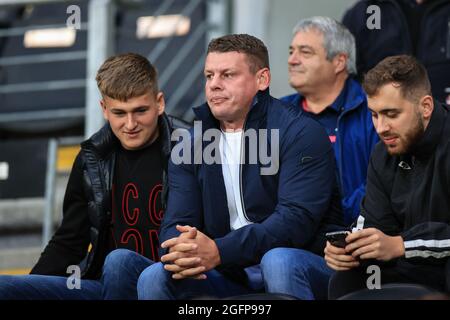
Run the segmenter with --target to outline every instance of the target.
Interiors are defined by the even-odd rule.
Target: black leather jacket
[[[105,257],[112,248],[110,241],[111,205],[112,187],[117,149],[120,145],[118,140],[113,133],[108,123],[103,128],[81,144],[81,150],[77,156],[68,183],[64,200],[63,211],[63,221],[41,255],[39,260],[32,270],[31,274],[40,274],[68,276],[66,272],[69,265],[80,265],[82,278],[95,279],[100,276]],[[171,121],[164,113],[159,119],[159,127],[162,144],[162,154],[164,159],[162,200],[164,209],[167,197],[167,162],[170,155],[171,147],[170,137],[172,128]]]

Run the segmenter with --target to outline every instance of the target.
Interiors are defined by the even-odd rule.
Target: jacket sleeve
[[[381,184],[380,173],[377,173],[371,160],[368,173],[367,191],[366,196],[363,201],[361,217],[364,216],[364,228],[374,227],[391,236],[399,235],[404,239],[405,253],[405,258],[432,259],[443,259],[450,257],[450,225],[447,223],[429,221],[418,224],[407,230],[402,230],[403,221],[399,221],[396,216],[392,211],[389,198],[389,189]]]
[[[405,251],[405,258],[438,259],[447,260],[450,255],[450,226],[448,223],[438,222],[424,222],[413,227],[401,233],[401,235],[404,241]]]
[[[361,209],[360,208],[363,197],[364,199],[365,193],[365,182],[361,184],[360,184],[358,188],[354,189],[352,193],[348,196],[343,198],[342,202],[343,204],[343,209],[345,213],[344,216],[347,217],[351,217],[351,219],[347,220],[346,223],[347,224],[351,223],[357,218],[360,213]]]
[[[306,247],[314,238],[324,215],[328,211],[331,198],[335,187],[334,154],[328,138],[324,130],[318,123],[310,121],[300,132],[291,133],[282,143],[280,149],[280,160],[278,188],[278,202],[272,214],[262,222],[251,224],[230,232],[226,236],[215,239],[220,253],[222,266],[235,265],[246,266],[259,263],[263,255],[269,250],[275,247]]]
[[[66,270],[69,265],[78,265],[85,256],[87,252],[90,240],[89,235],[89,228],[90,224],[87,211],[87,201],[84,194],[83,179],[82,160],[79,153],[75,160],[68,182],[65,194],[63,206],[63,216],[61,224],[45,248],[36,264],[33,268],[30,273],[35,274],[52,275],[67,276]]]
[[[405,251],[405,256],[407,259],[414,258],[430,261],[446,261],[450,255],[450,224],[448,223],[427,221],[416,225],[409,229],[402,232],[401,235],[404,241]],[[446,171],[447,175],[447,181],[450,181],[450,155],[445,162],[447,165]],[[447,193],[447,198],[450,199],[450,186],[448,186],[446,190],[442,190],[443,194]],[[449,216],[450,212],[446,212],[446,216]]]
[[[185,225],[194,226],[201,230],[203,229],[203,213],[201,193],[201,189],[196,178],[193,165],[183,164],[174,164],[169,158],[168,171],[168,180],[169,188],[167,206],[160,230],[160,239],[161,243],[171,238],[176,237],[180,234],[176,229],[176,225]],[[165,254],[168,250],[160,248],[159,253],[160,257]]]
[[[363,179],[365,180],[348,196],[343,199],[343,208],[346,212],[345,211],[345,216],[347,217],[351,216],[354,221],[360,213],[361,209],[361,204],[366,192],[366,187],[367,179]],[[372,151],[377,143],[379,142],[379,138],[375,130],[373,125],[371,113],[367,110],[366,123],[366,142],[365,140],[366,147],[364,156],[367,162],[361,165],[368,167],[368,164]]]

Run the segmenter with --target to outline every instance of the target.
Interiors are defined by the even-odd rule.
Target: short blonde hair
[[[103,97],[106,96],[113,99],[126,102],[128,99],[140,96],[151,92],[156,96],[159,91],[157,80],[157,72],[154,66],[144,57],[138,54],[132,53],[127,53],[110,57],[104,62],[97,72],[96,79],[98,87]]]

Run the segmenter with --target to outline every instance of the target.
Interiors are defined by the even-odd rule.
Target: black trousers
[[[347,294],[363,289],[367,289],[367,280],[373,274],[366,270],[371,265],[376,265],[380,267],[380,279],[381,285],[392,283],[404,283],[417,284],[442,292],[450,292],[450,261],[448,258],[445,264],[435,265],[416,264],[408,262],[404,259],[399,259],[396,261],[385,264],[375,261],[365,261],[360,267],[347,271],[336,272],[331,278],[329,283],[328,298],[331,300],[337,299]]]

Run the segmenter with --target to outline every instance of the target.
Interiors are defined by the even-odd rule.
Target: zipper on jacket
[[[337,138],[335,142],[336,143],[338,143],[338,147],[339,157],[341,164],[339,167],[336,160],[335,159],[335,164],[338,168],[339,176],[337,177],[338,179],[337,183],[339,184],[340,188],[340,194],[341,198],[346,194],[345,192],[343,178],[342,180],[343,175],[342,170],[343,165],[342,164],[343,160],[342,159],[342,153],[343,145],[341,142],[343,141],[343,137],[341,137],[340,122],[347,110],[343,110],[343,111],[338,117],[336,126],[337,132],[335,132]],[[348,111],[358,108],[356,107],[353,108]]]
[[[247,121],[250,112],[250,110],[246,116],[243,126],[243,130],[241,138],[240,164],[238,165],[240,166],[239,173],[239,186],[240,190],[241,200],[242,211],[246,220],[250,222],[252,222],[247,215],[244,202],[243,190],[242,177],[242,171],[243,163],[242,165],[243,160],[243,155],[244,157],[244,161],[245,159],[245,154],[244,156],[243,153],[244,144],[245,138],[245,132]]]
[[[111,168],[110,169],[109,181],[107,182],[108,186],[108,192],[113,196],[112,190],[113,186],[113,182],[115,173],[116,160],[117,154],[115,151],[112,155],[110,163]],[[109,212],[107,212],[108,219],[110,220],[111,226],[112,224],[112,212],[114,209],[112,205],[112,198],[111,196],[111,201],[109,204],[110,208]]]
[[[339,174],[337,183],[340,187],[341,199],[346,193],[346,191],[344,187],[344,182],[342,178],[343,176],[343,171],[342,173],[343,164],[342,166],[343,160],[342,161],[343,144],[340,142],[343,142],[343,137],[341,133],[340,126],[341,119],[346,115],[346,114],[358,109],[360,107],[361,103],[361,102],[358,104],[348,109],[343,108],[342,112],[338,115],[338,117],[336,125],[337,132],[335,132],[336,134],[336,142],[334,142],[339,144],[338,153],[339,151],[339,158],[341,162],[341,166],[338,166],[338,170]],[[337,167],[337,161],[335,158],[336,165]]]

